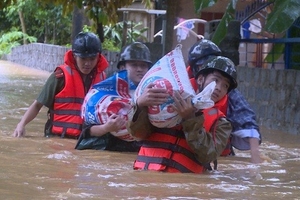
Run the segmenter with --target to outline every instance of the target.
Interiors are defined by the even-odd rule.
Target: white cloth
[[[252,19],[254,20],[250,20],[250,24],[249,31],[256,33],[260,33],[262,29],[262,26],[260,20],[256,19]]]
[[[186,39],[189,35],[189,30],[193,29],[194,27],[194,21],[190,21],[185,23],[184,23],[179,27],[177,28],[177,38],[178,42],[179,42]],[[178,24],[185,21],[185,19],[181,18],[178,19]],[[179,28],[182,27],[184,28]]]

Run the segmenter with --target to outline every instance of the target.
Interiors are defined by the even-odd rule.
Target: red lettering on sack
[[[167,112],[169,113],[173,113],[175,111],[172,105],[168,105],[167,108]]]
[[[171,66],[171,70],[178,85],[180,91],[184,90],[183,89],[183,86],[180,80],[176,66],[175,60],[173,57],[170,61]]]
[[[151,114],[157,114],[161,111],[160,110],[159,106],[155,105],[157,106],[149,106],[148,109],[148,113]]]
[[[154,83],[154,85],[155,83],[154,88],[162,88],[167,89],[167,93],[171,95],[173,95],[173,88],[171,83],[166,79],[159,79],[158,81],[157,79]]]

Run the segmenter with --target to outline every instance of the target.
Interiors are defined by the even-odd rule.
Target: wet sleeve
[[[83,124],[81,135],[83,135],[81,137],[85,139],[88,138],[90,138],[91,137],[90,132],[90,130],[93,125],[88,125],[84,123]]]
[[[63,77],[57,78],[55,75],[55,73],[52,73],[47,80],[40,93],[36,100],[40,103],[47,107],[51,109],[53,109],[55,95],[60,91],[61,91],[64,85],[64,79]]]
[[[220,156],[222,152],[225,148],[227,144],[232,128],[231,123],[227,119],[223,118],[218,119],[212,129],[215,132],[207,132],[203,127],[204,118],[203,115],[198,116],[198,117],[184,121],[183,124],[183,129],[187,142],[190,147],[194,152],[199,162],[204,163],[208,163],[216,160],[218,156]]]
[[[233,129],[231,143],[234,147],[240,150],[250,150],[249,138],[258,138],[261,144],[261,134],[256,119],[256,114],[242,94],[238,89],[233,89],[228,95],[228,102],[227,119],[231,122]]]
[[[254,129],[259,130],[259,127],[256,120],[256,115],[255,113],[248,102],[241,93],[241,92],[236,89],[233,89],[228,95],[228,106],[227,115],[226,115],[229,121],[231,121],[233,128],[233,132],[244,129]]]
[[[140,109],[136,108],[135,107],[135,111],[133,115],[132,120],[129,120],[127,124],[127,129],[130,134],[136,138],[141,139],[145,139],[150,135],[152,131],[152,127],[153,127],[150,122],[148,116],[147,108]]]

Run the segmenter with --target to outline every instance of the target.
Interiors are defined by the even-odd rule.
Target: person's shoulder
[[[232,89],[234,90],[231,90],[228,94],[229,99],[234,100],[238,100],[238,101],[245,98],[241,92],[237,89]]]
[[[57,68],[54,72],[55,77],[58,79],[65,77],[64,76],[63,70],[61,68]]]

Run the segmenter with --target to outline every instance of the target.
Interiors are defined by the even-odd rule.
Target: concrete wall
[[[65,52],[69,50],[69,48],[55,45],[39,43],[31,43],[31,44],[19,46],[12,49],[11,53],[6,56],[6,60],[34,68],[43,70],[51,72],[59,65],[63,64],[64,60],[64,56]],[[106,71],[107,75],[111,75],[115,71],[117,70],[116,65],[119,58],[119,53],[115,52],[109,52],[104,50],[102,53],[107,59],[110,65],[110,66]]]
[[[44,70],[50,72],[52,72],[55,68],[56,67],[63,63],[64,55],[64,53],[69,49],[66,47],[58,46],[49,44],[37,43],[31,43],[31,44],[19,46],[12,49],[11,53],[6,56],[9,61],[13,62],[38,69]]]
[[[260,68],[238,67],[238,77],[239,89],[244,95],[257,114],[257,119],[260,125],[271,129],[278,130],[294,134],[300,134],[300,70],[286,70],[264,69]]]
[[[253,68],[238,66],[238,89],[242,92],[253,108],[257,115],[257,120],[260,126],[286,132],[293,134],[300,134],[300,71],[296,70],[285,70],[271,69]],[[54,68],[63,62],[63,56],[67,48],[53,45],[41,44],[28,44],[30,45],[21,46],[14,48],[11,53],[7,57],[8,60],[13,62],[31,67],[52,72]],[[103,53],[111,65],[107,71],[108,75],[112,74],[116,69],[116,64],[118,60],[118,53],[104,52]]]

